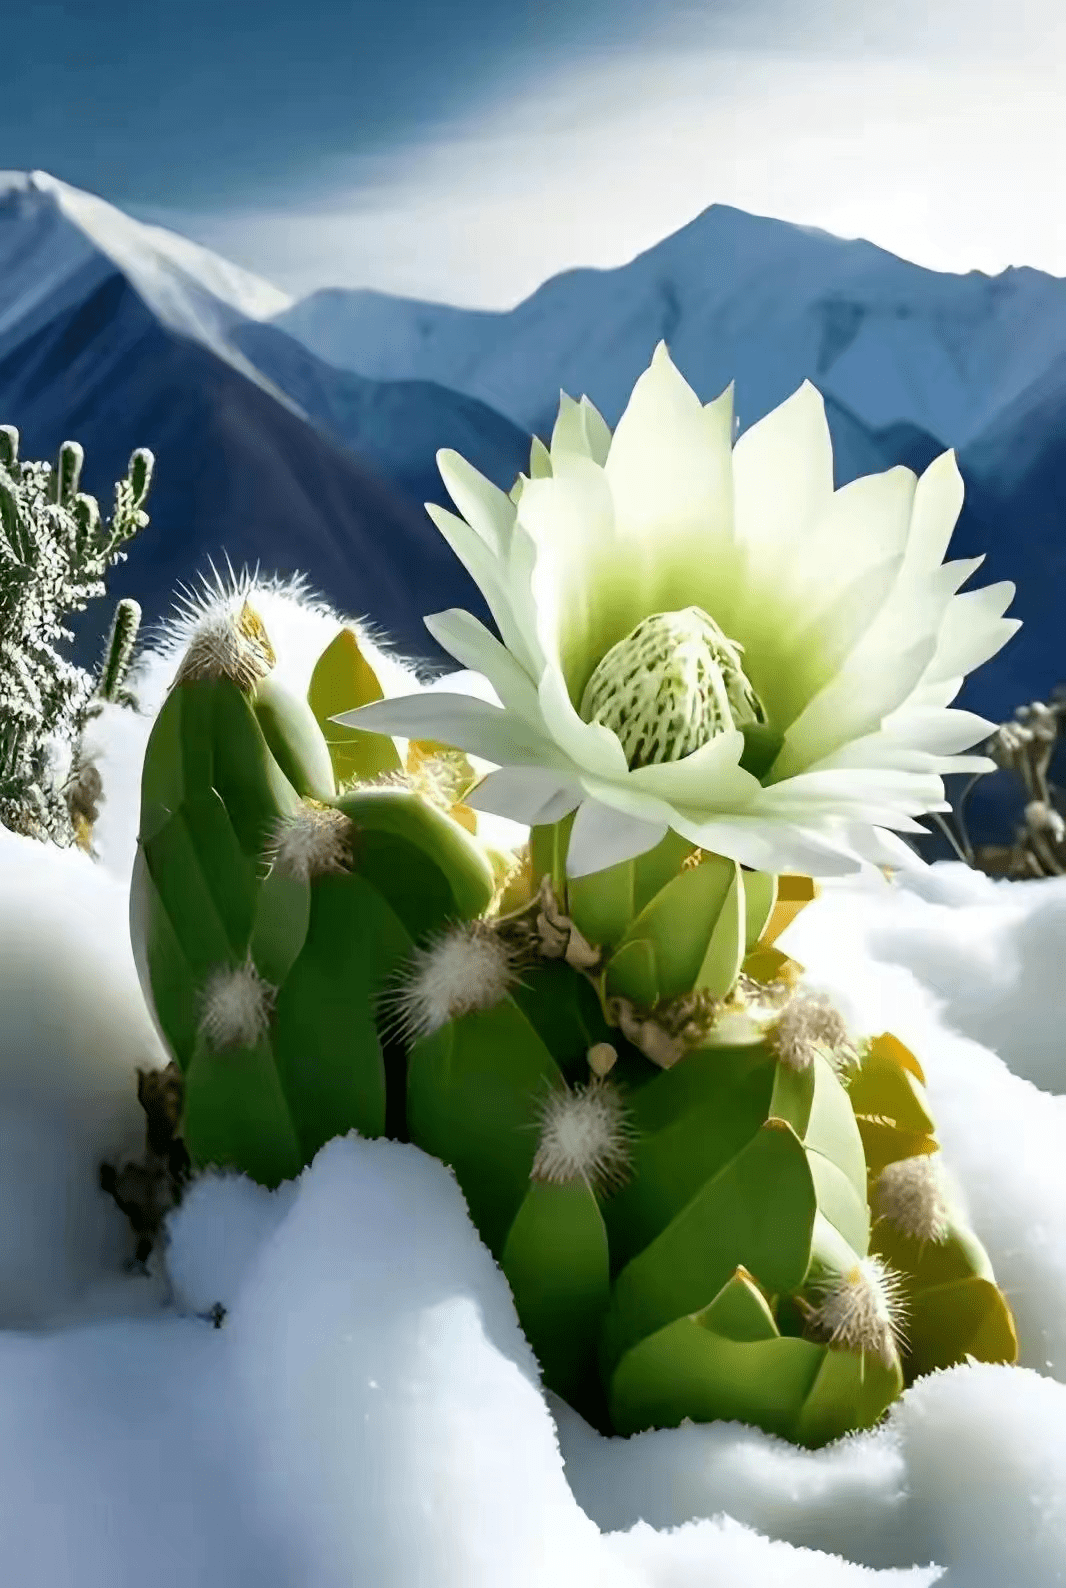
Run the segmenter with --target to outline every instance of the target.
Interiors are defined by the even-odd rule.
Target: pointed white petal
[[[599,871],[633,858],[651,849],[665,837],[667,826],[638,819],[591,799],[586,799],[579,808],[570,836],[567,863],[568,876],[579,877]]]
[[[861,867],[842,829],[839,840],[789,823],[746,816],[700,822],[680,812],[671,824],[678,833],[701,848],[721,854],[753,869],[776,873],[790,872],[818,877],[849,875]]]
[[[758,781],[738,765],[744,750],[744,736],[738,729],[716,736],[698,750],[680,760],[634,769],[626,780],[628,786],[657,797],[667,802],[701,810],[739,810],[751,803],[760,787]]]
[[[552,472],[551,456],[548,449],[538,436],[534,436],[531,443],[530,464],[529,478],[534,479],[550,477]]]
[[[490,812],[528,826],[554,823],[569,814],[583,799],[583,791],[579,785],[556,772],[540,767],[504,767],[487,774],[465,798],[465,802],[475,810]]]
[[[525,670],[534,676],[538,670],[538,659],[514,613],[506,582],[506,566],[495,556],[481,536],[462,519],[435,504],[426,504],[427,512],[482,593],[505,644]]]
[[[930,682],[968,673],[997,653],[1021,626],[1020,620],[1006,619],[1001,616],[1015,596],[1015,585],[1005,581],[955,596],[948,607],[941,626],[937,647],[925,681]]]
[[[919,478],[915,493],[907,551],[908,565],[917,572],[932,570],[942,563],[963,504],[964,486],[958,469],[954,451],[948,451],[934,459]]]
[[[612,439],[612,433],[599,411],[586,396],[582,396],[581,401],[586,439],[588,444],[588,455],[602,468],[606,462]]]
[[[490,549],[498,556],[506,550],[515,520],[516,508],[508,495],[483,476],[457,452],[451,449],[442,449],[436,454],[438,467],[447,490],[462,517],[475,529]]]
[[[477,619],[463,609],[450,609],[424,618],[427,629],[443,648],[465,667],[482,674],[490,681],[501,703],[533,724],[541,721],[536,686],[512,655]]]
[[[561,674],[557,667],[549,661],[541,678],[539,689],[540,712],[547,731],[573,764],[591,775],[607,779],[624,778],[628,771],[625,754],[616,735],[600,723],[585,723],[574,709]]]
[[[732,435],[732,396],[729,390],[706,409],[672,363],[661,343],[648,370],[640,377],[616,429],[604,469],[613,499],[620,554],[638,574],[646,613],[677,610],[697,604],[715,616],[723,586],[729,582],[733,563],[731,439]]]
[[[831,501],[833,490],[832,446],[821,395],[806,381],[794,395],[748,429],[738,439],[732,455],[735,501],[736,539],[748,555],[748,566],[766,567],[790,553],[792,545],[804,542]]]
[[[448,744],[497,765],[545,766],[569,773],[571,767],[557,747],[517,716],[471,696],[428,692],[418,695],[384,700],[347,712],[329,720],[368,731],[402,735],[409,738],[428,739]]]
[[[631,631],[646,613],[638,566],[627,558],[616,537],[612,500],[603,471],[586,458],[561,453],[559,471],[551,478],[530,482],[521,498],[515,550],[523,532],[537,552],[530,579],[541,647],[545,652],[557,654],[573,696],[578,700],[595,666],[610,647]]]

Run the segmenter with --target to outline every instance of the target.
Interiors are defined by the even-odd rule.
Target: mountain
[[[958,449],[968,497],[953,543],[954,555],[988,555],[982,578],[1013,578],[1020,588],[1013,610],[1026,624],[1017,638],[967,685],[965,703],[998,719],[1066,677],[1066,652],[1060,614],[1066,607],[1066,499],[1063,481],[1066,407],[1066,281],[1029,269],[955,275],[926,270],[873,246],[714,205],[675,234],[618,269],[566,271],[507,312],[469,311],[360,291],[317,292],[279,312],[272,320],[326,359],[376,379],[432,379],[487,403],[540,435],[549,430],[560,389],[590,396],[613,424],[659,338],[705,401],[734,379],[741,428],[760,418],[809,377],[825,395],[839,482],[902,462],[919,469],[949,445]]]
[[[453,604],[483,606],[472,584],[424,513],[423,499],[441,491],[433,457],[438,446],[455,445],[508,486],[528,455],[528,436],[476,400],[425,382],[376,382],[334,370],[263,319],[289,303],[284,294],[182,238],[132,220],[110,206],[40,173],[0,175],[0,418],[21,430],[23,456],[51,458],[69,436],[86,448],[85,487],[106,502],[134,447],[146,444],[158,458],[147,527],[108,578],[109,597],[136,594],[151,621],[168,609],[178,583],[226,557],[282,573],[302,571],[322,594],[347,611],[370,614],[409,654],[440,657],[421,621],[423,613]],[[101,601],[77,622],[79,659],[94,657],[111,605]]]
[[[960,277],[923,269],[874,246],[715,205],[674,234],[619,269],[568,271],[553,278],[509,312],[468,311],[361,291],[316,292],[273,316],[276,323],[326,360],[374,378],[432,379],[479,398],[524,427],[540,431],[552,421],[560,387],[575,395],[585,390],[613,424],[660,337],[691,383],[709,399],[735,378],[742,427],[759,418],[808,378],[875,432],[906,422],[954,446],[963,446],[1046,368],[1051,348],[1066,348],[1066,283],[1031,269],[1009,270],[992,279],[976,271]]]

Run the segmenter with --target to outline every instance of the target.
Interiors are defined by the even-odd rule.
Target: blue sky
[[[425,0],[308,0],[282,7],[269,0],[25,0],[18,13],[17,45],[0,55],[0,165],[41,168],[202,242],[297,294],[325,285],[364,285],[462,303],[505,306],[569,265],[622,263],[717,200],[875,241],[936,268],[993,270],[1025,262],[1066,274],[1066,14],[1049,0],[777,0]]]

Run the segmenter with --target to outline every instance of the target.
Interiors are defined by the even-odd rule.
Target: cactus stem
[[[877,1218],[882,1219],[904,1235],[923,1242],[942,1243],[950,1233],[952,1208],[938,1153],[919,1155],[888,1164],[878,1176],[872,1189],[872,1210]]]
[[[502,1001],[515,981],[514,953],[488,922],[475,921],[449,927],[424,949],[416,950],[399,985],[387,995],[394,1022],[404,1040],[411,1042],[435,1032],[451,1020],[472,1011],[488,1009]]]
[[[305,882],[320,875],[343,873],[351,868],[352,822],[343,812],[306,798],[298,810],[277,822],[264,856],[272,869],[276,868],[280,874]]]
[[[858,1062],[856,1047],[843,1018],[823,992],[802,991],[794,995],[785,1006],[769,1034],[769,1041],[781,1062],[798,1072],[810,1068],[816,1052],[822,1052],[840,1074],[846,1075]]]
[[[830,1346],[876,1353],[886,1366],[892,1366],[904,1338],[905,1312],[902,1281],[897,1273],[875,1256],[869,1256],[825,1286],[810,1319],[813,1328],[828,1339]]]
[[[206,1042],[214,1051],[255,1046],[266,1033],[277,990],[262,979],[249,957],[241,966],[218,966],[209,976],[202,993],[200,1030]]]
[[[629,1172],[632,1133],[621,1096],[613,1085],[595,1077],[587,1086],[549,1092],[541,1113],[541,1132],[530,1177],[556,1185],[583,1178],[593,1190],[604,1192],[624,1182]]]

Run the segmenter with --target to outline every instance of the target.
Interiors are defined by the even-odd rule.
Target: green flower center
[[[655,614],[645,619],[605,654],[593,673],[581,699],[580,716],[587,722],[598,722],[616,732],[631,768],[681,760],[723,732],[765,727],[768,719],[764,708],[742,669],[742,646],[728,638],[711,617],[695,605],[679,611]]]

